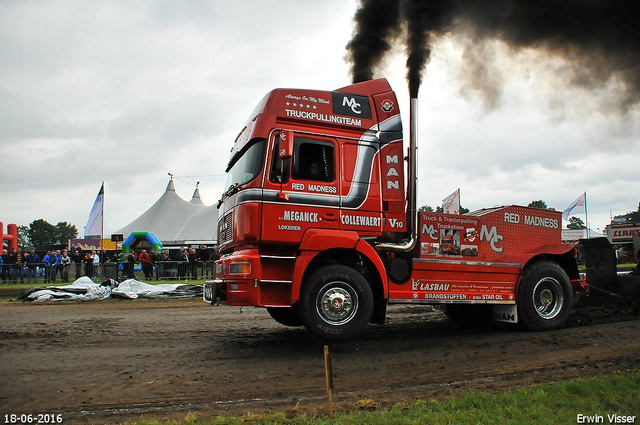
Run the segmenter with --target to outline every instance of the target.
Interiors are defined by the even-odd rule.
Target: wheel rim
[[[536,283],[533,291],[532,298],[533,304],[536,311],[539,316],[544,319],[551,319],[557,316],[560,312],[564,303],[564,296],[561,285],[555,278],[545,277]]]
[[[316,308],[319,315],[325,322],[331,325],[340,325],[349,322],[356,314],[358,307],[358,297],[356,292],[349,286],[342,282],[332,282],[325,285],[318,294],[316,301]]]

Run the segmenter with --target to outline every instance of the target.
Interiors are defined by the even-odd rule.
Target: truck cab
[[[216,266],[224,283],[218,285],[218,295],[232,305],[291,306],[297,301],[295,267],[298,257],[309,250],[316,252],[320,242],[335,250],[352,249],[359,240],[397,240],[405,230],[406,215],[402,128],[396,96],[385,79],[353,85],[333,92],[293,89],[276,89],[265,96],[253,112],[235,141],[227,169],[228,177],[224,194],[219,203],[218,245],[222,257]]]

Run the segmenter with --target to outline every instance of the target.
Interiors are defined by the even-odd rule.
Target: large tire
[[[297,327],[302,325],[302,322],[299,316],[297,305],[296,303],[294,306],[288,307],[267,307],[267,311],[274,320],[283,325],[293,327]]]
[[[570,315],[573,303],[573,293],[571,283],[566,273],[558,264],[548,261],[543,261],[532,264],[525,269],[519,289],[517,306],[519,320],[526,329],[533,331],[543,331],[557,329],[563,326]]]
[[[341,265],[332,265],[323,267],[312,273],[303,285],[300,303],[300,317],[305,327],[312,333],[324,339],[336,340],[351,338],[365,327],[372,317],[374,301],[372,291],[364,276],[352,268]]]

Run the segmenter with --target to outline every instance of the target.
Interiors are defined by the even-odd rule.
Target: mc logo
[[[431,238],[432,240],[437,241],[439,238],[439,234],[438,230],[435,229],[433,224],[429,225],[425,224],[423,224],[422,231],[423,234],[428,234]]]
[[[497,253],[501,254],[504,250],[504,246],[501,246],[503,241],[504,241],[504,237],[498,233],[497,227],[493,226],[489,232],[487,226],[483,224],[480,233],[480,241],[488,241],[492,249]]]
[[[357,114],[361,114],[361,109],[360,111],[361,104],[357,102],[355,98],[349,98],[345,95],[343,98],[342,106],[346,106],[350,108],[353,112]]]

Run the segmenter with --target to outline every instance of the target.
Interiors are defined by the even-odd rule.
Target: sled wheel
[[[302,325],[298,312],[297,304],[290,307],[266,307],[269,314],[274,320],[283,325],[293,327],[297,327]]]
[[[570,314],[573,303],[573,295],[570,281],[564,270],[554,262],[537,262],[526,268],[518,291],[518,311],[519,321],[528,329],[534,331],[540,331],[556,329],[562,327]]]
[[[305,327],[312,333],[324,339],[346,339],[356,334],[365,327],[371,318],[373,310],[373,296],[371,288],[365,278],[355,270],[349,267],[341,265],[333,265],[323,267],[312,273],[305,283],[302,290],[300,308],[300,317]]]

